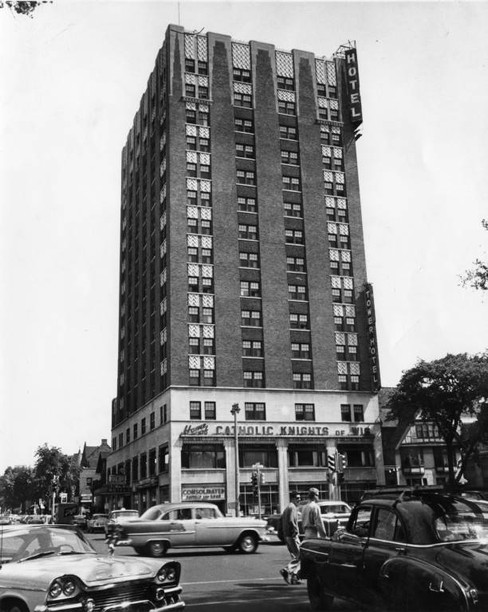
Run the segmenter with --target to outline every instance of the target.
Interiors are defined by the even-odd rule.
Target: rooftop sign
[[[355,48],[350,48],[345,51],[346,73],[346,82],[351,121],[357,127],[363,122],[359,82],[357,52]]]

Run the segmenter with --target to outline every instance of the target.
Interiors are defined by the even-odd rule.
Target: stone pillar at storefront
[[[235,491],[235,449],[233,440],[229,438],[224,438],[223,441],[225,453],[226,469],[225,479],[226,497],[226,513],[228,514],[231,507],[235,500],[229,499],[229,492]]]
[[[174,503],[181,501],[181,461],[182,443],[180,439],[178,439],[174,442],[170,459],[170,501]]]
[[[278,458],[278,479],[279,501],[280,512],[289,504],[289,497],[288,458],[288,441],[285,439],[278,439],[276,443]]]

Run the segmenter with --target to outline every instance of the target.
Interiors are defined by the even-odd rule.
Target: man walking
[[[304,538],[326,538],[327,536],[320,511],[320,508],[317,503],[319,499],[319,490],[315,488],[310,488],[308,494],[309,500],[302,511],[302,525],[304,532]]]
[[[285,542],[291,557],[290,561],[285,568],[281,569],[280,573],[288,584],[299,584],[298,573],[300,569],[300,563],[299,559],[300,551],[300,545],[298,523],[298,514],[297,507],[301,499],[299,493],[293,493],[290,498],[290,502],[283,512],[281,519],[281,528]]]

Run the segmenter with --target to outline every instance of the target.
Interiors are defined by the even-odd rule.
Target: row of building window
[[[216,420],[216,402],[211,402],[191,401],[189,409],[189,418],[192,420]],[[361,404],[342,404],[340,407],[341,421],[359,423],[364,422],[364,406]],[[266,421],[266,404],[263,402],[246,402],[244,405],[244,416],[245,420],[253,420]],[[311,403],[297,403],[295,406],[295,421],[316,421],[315,404]]]
[[[146,417],[143,417],[140,422],[133,423],[132,428],[128,427],[125,431],[125,436],[123,431],[117,435],[119,436],[112,438],[112,450],[114,451],[123,446],[129,444],[131,440],[135,440],[156,428],[156,412],[154,411],[149,414],[149,428]],[[168,412],[167,405],[165,403],[159,407],[159,424],[163,425],[168,422]]]
[[[114,473],[125,474],[126,483],[130,484],[159,473],[167,473],[169,469],[169,453],[167,445],[161,445],[156,453],[156,447],[112,468]],[[226,458],[224,446],[220,444],[206,444],[184,443],[181,452],[181,469],[226,469]],[[327,451],[321,446],[309,444],[289,444],[288,449],[288,467],[293,468],[313,467],[322,468],[327,468]],[[265,468],[278,469],[278,453],[275,445],[258,445],[241,443],[239,447],[239,464],[241,468],[251,468],[258,462]],[[355,468],[374,467],[375,463],[373,446],[366,444],[356,445],[338,445],[338,451],[346,456],[348,468]]]

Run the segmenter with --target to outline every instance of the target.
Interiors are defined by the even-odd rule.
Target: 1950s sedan
[[[168,560],[164,563],[150,559],[140,559],[113,555],[113,546],[105,555],[97,553],[77,527],[62,525],[9,525],[0,527],[0,612],[96,612],[121,610],[139,612],[180,610],[185,605],[180,596],[180,563]]]
[[[266,533],[266,521],[244,517],[224,517],[216,505],[204,502],[189,502],[185,503],[172,503],[157,505],[150,508],[139,518],[121,522],[118,526],[113,527],[118,533],[118,545],[131,545],[138,554],[159,557],[165,555],[168,548],[201,547],[221,547],[229,551],[238,550],[244,553],[252,553],[256,551],[260,542],[270,539]]]
[[[397,499],[387,498],[368,499],[354,508],[346,528],[338,530],[330,540],[311,539],[305,540],[301,547],[302,577],[306,578],[310,603],[313,610],[329,610],[335,597],[348,599],[360,607],[409,612],[457,611],[488,610],[488,526],[477,503],[455,496],[414,491],[402,493]]]

